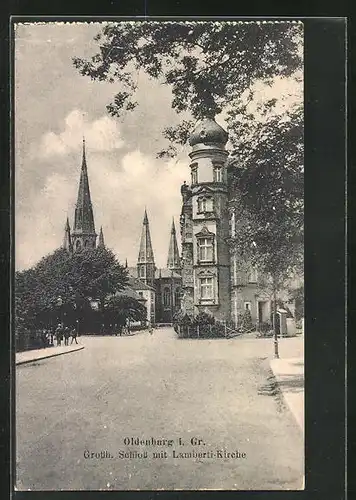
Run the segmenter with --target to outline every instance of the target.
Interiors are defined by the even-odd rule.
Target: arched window
[[[85,248],[88,247],[88,240],[85,240],[84,245]]]
[[[171,292],[169,287],[165,287],[164,289],[163,298],[163,302],[164,306],[169,307],[171,304]]]
[[[178,287],[175,291],[175,304],[176,308],[180,308],[180,302],[181,292],[179,288]]]
[[[211,212],[213,211],[213,201],[212,197],[207,197],[203,196],[205,197],[198,198],[198,213]]]
[[[81,246],[81,244],[80,240],[77,240],[76,243],[76,250],[80,250]]]
[[[221,182],[223,181],[222,174],[223,171],[221,166],[216,166],[214,169],[214,181],[217,182]]]
[[[191,163],[191,183],[193,184],[197,184],[198,182],[198,165],[197,163],[193,163],[192,165]]]
[[[248,282],[251,283],[256,283],[258,280],[258,274],[257,269],[255,266],[251,266],[249,271],[248,278]]]

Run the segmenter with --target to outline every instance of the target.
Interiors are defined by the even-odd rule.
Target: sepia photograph
[[[14,22],[13,29],[14,177],[14,289],[15,409],[14,424],[17,491],[238,490],[304,490],[304,390],[304,27],[302,21],[242,20],[118,20],[113,21],[69,22]]]

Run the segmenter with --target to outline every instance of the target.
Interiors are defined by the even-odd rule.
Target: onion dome
[[[197,144],[211,144],[211,143],[225,146],[228,140],[228,134],[221,126],[217,124],[215,120],[211,118],[207,118],[202,120],[197,124],[195,128],[191,134],[189,139],[189,143],[192,147]]]

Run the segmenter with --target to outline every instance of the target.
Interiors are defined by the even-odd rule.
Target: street
[[[304,470],[304,446],[301,432],[292,416],[276,396],[258,394],[258,388],[266,383],[270,374],[268,360],[273,354],[273,339],[248,338],[201,340],[178,339],[172,328],[161,328],[151,335],[146,331],[131,337],[80,337],[79,342],[85,346],[83,350],[17,367],[16,379],[17,488],[36,490],[81,490],[230,489],[245,490],[300,489]],[[144,445],[135,443],[137,439],[150,441]],[[167,440],[157,447],[158,440]],[[286,345],[295,339],[285,339]],[[153,452],[160,452],[153,459]]]

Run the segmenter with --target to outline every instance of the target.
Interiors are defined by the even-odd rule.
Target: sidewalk
[[[40,360],[57,356],[68,353],[73,352],[84,349],[84,345],[78,344],[72,344],[74,345],[63,346],[55,346],[32,350],[16,353],[16,365],[20,365]]]
[[[285,401],[297,422],[304,436],[304,358],[290,358],[288,359],[274,359],[270,361],[270,365],[277,382],[279,388]]]

